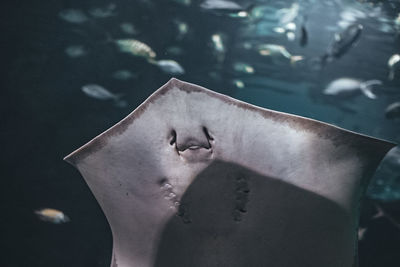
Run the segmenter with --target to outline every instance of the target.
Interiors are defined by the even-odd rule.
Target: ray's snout
[[[210,134],[206,127],[195,128],[187,129],[172,130],[170,134],[170,145],[175,147],[177,154],[189,161],[197,161],[206,159],[211,157],[212,151],[212,145],[214,138]]]
[[[175,130],[171,130],[170,145],[175,145],[177,150],[181,152],[188,149],[193,150],[204,148],[205,149],[211,149],[211,143],[209,142],[214,140],[210,135],[206,127],[202,127],[202,128],[194,130],[186,129],[177,131]]]

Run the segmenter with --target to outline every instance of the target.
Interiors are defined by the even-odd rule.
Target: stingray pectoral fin
[[[351,267],[356,256],[355,243],[358,215],[357,209],[370,179],[380,161],[393,144],[306,118],[261,108],[177,79],[171,79],[124,119],[65,158],[69,162],[78,168],[103,210],[110,225],[113,238],[113,265],[120,267],[174,267],[178,266],[207,267],[227,266],[232,267],[257,266],[294,267]]]

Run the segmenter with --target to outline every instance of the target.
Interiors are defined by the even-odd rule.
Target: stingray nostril
[[[175,130],[172,130],[171,133],[170,141],[170,145],[174,145],[175,144],[177,139],[177,135]]]
[[[209,140],[213,141],[214,139],[209,133],[208,129],[204,126],[203,127],[203,131],[207,138]]]

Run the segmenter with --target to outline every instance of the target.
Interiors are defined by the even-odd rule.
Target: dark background
[[[360,21],[364,26],[363,34],[357,45],[342,58],[331,63],[322,70],[314,70],[311,59],[294,67],[286,63],[275,63],[239,46],[245,41],[282,44],[295,54],[303,54],[309,59],[323,54],[334,34],[325,27],[336,24],[340,10],[356,1],[336,1],[334,6],[322,4],[329,1],[302,1],[306,7],[313,7],[308,19],[309,45],[303,48],[296,42],[290,42],[283,36],[271,35],[263,31],[274,21],[263,20],[245,21],[202,11],[198,6],[201,1],[193,1],[190,7],[173,1],[117,0],[116,16],[102,19],[93,18],[82,24],[67,23],[58,16],[60,11],[71,8],[86,11],[93,7],[103,7],[111,2],[105,1],[51,0],[39,1],[16,0],[2,3],[1,36],[0,46],[2,66],[0,98],[1,118],[1,204],[0,226],[1,231],[0,266],[109,266],[111,259],[112,237],[105,217],[84,181],[73,167],[62,161],[63,157],[124,117],[171,77],[143,59],[119,52],[115,46],[105,42],[107,34],[115,38],[135,38],[148,44],[156,51],[160,59],[175,59],[185,68],[186,73],[179,78],[263,107],[310,117],[373,136],[399,142],[399,121],[385,119],[384,109],[390,103],[400,100],[399,77],[393,81],[387,81],[387,60],[394,53],[399,53],[399,40],[397,31],[383,32],[376,18],[364,18]],[[364,202],[360,224],[368,229],[359,244],[360,267],[400,266],[400,227],[395,221],[400,221],[400,199],[386,194],[376,181],[381,178],[386,188],[396,189],[399,181],[390,177],[375,177],[369,192],[375,192]],[[365,79],[381,79],[385,84],[377,93],[379,98],[373,101],[360,96],[350,99],[328,99],[320,92],[329,81],[344,76]],[[90,83],[100,84],[114,93],[122,93],[129,104],[126,108],[118,108],[110,101],[102,101],[87,97],[81,90],[82,86]],[[57,225],[40,221],[32,211],[47,207],[60,209],[71,218],[71,222]],[[219,65],[212,50],[210,36],[216,32],[226,35],[226,61]],[[384,1],[382,7],[383,13],[393,20],[400,10],[398,1]],[[64,51],[67,46],[84,45],[88,52],[84,57],[69,58]],[[119,69],[128,69],[137,74],[136,78],[126,81],[115,80],[110,74]],[[191,30],[183,39],[177,40],[177,30],[173,20],[177,18],[187,23]],[[253,75],[234,72],[232,64],[239,61],[252,65],[256,70]],[[129,36],[121,32],[118,25],[123,22],[132,22],[139,30],[138,34]],[[254,1],[259,6],[290,7],[291,1],[260,1]],[[166,49],[170,45],[179,46],[185,51],[178,57],[167,53]],[[384,208],[388,216],[374,218],[377,203]],[[246,85],[242,90],[232,84],[232,79],[242,79]],[[353,111],[346,111],[339,107],[343,103]],[[253,1],[237,1],[245,6]]]

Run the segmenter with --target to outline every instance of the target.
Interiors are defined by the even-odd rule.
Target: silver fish
[[[127,106],[127,102],[123,100],[119,99],[123,96],[121,95],[112,93],[103,87],[99,85],[95,84],[89,84],[85,85],[81,88],[84,93],[89,97],[101,100],[113,100],[116,106],[119,107],[125,107]]]
[[[235,2],[226,0],[205,0],[200,6],[201,8],[206,9],[222,10],[239,11],[243,10],[244,8]]]
[[[275,44],[262,44],[258,46],[258,51],[260,55],[273,57],[282,56],[290,60],[291,64],[295,64],[296,62],[304,59],[304,57],[299,55],[293,55],[287,51],[287,50],[284,46]]]
[[[202,8],[209,11],[214,13],[217,15],[228,15],[229,17],[238,18],[244,18],[248,17],[252,13],[255,6],[256,5],[252,4],[247,7],[246,8],[242,6],[235,2],[226,0],[206,0],[199,6]]]
[[[87,52],[86,52],[85,48],[81,45],[75,45],[71,46],[68,46],[65,50],[65,52],[69,57],[74,58],[80,57],[86,55]]]
[[[372,91],[372,85],[381,85],[382,83],[381,81],[377,80],[361,81],[356,79],[350,78],[340,78],[335,80],[328,84],[328,86],[324,89],[323,93],[327,95],[347,95],[352,94],[358,91],[360,91],[366,96],[371,99],[377,99],[376,95]]]
[[[83,11],[76,9],[65,9],[59,12],[59,17],[64,20],[70,23],[73,23],[78,24],[86,22],[88,19],[88,18]]]
[[[70,221],[70,218],[61,211],[55,209],[49,208],[45,208],[43,209],[42,209],[34,211],[34,212],[41,220],[52,223],[57,224],[65,223]]]
[[[120,96],[117,95],[112,93],[103,87],[99,85],[95,84],[87,84],[82,87],[82,91],[87,95],[90,97],[102,100],[114,99],[118,99]]]
[[[173,60],[159,60],[154,62],[162,71],[168,74],[175,75],[181,75],[185,73],[185,71],[183,67],[177,62]]]

